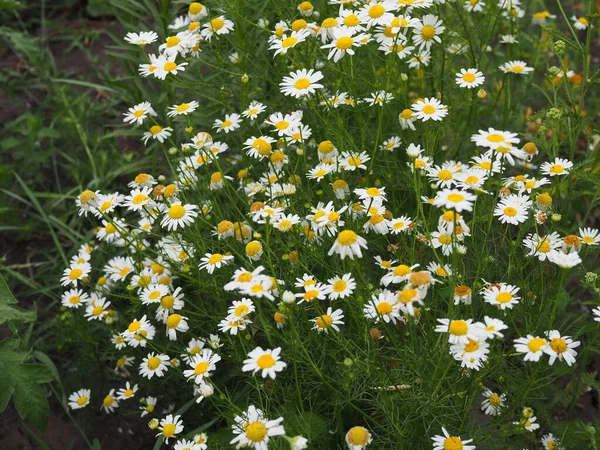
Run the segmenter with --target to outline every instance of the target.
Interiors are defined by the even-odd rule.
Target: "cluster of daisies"
[[[278,111],[255,99],[214,121],[213,132],[195,131],[194,113],[202,106],[199,98],[155,109],[149,100],[129,107],[123,122],[144,128],[142,142],[165,147],[172,170],[171,179],[140,172],[123,192],[83,191],[75,201],[80,215],[95,220],[95,242],[81,246],[62,275],[62,306],[112,330],[111,343],[120,354],[113,371],[132,381],[104,393],[100,408],[110,414],[139,391],[133,379],[179,377],[199,403],[213,396],[224,359],[238,363],[225,369],[232,375],[258,377],[273,383],[287,372],[293,356],[275,345],[257,345],[255,339],[268,307],[277,334],[302,326],[325,339],[350,327],[348,303],[360,299],[361,322],[375,339],[386,341],[378,329],[419,323],[422,317],[433,313],[427,304],[439,287],[454,287],[449,301],[455,306],[433,331],[446,334],[457,370],[483,370],[492,350],[491,341],[508,334],[507,314],[522,307],[524,294],[510,279],[487,284],[473,295],[478,280],[456,276],[462,272],[455,259],[473,250],[471,229],[483,207],[501,232],[524,231],[517,251],[533,265],[539,259],[550,270],[566,270],[583,263],[582,256],[600,244],[600,231],[586,226],[563,236],[553,229],[559,220],[556,186],[575,171],[573,162],[555,155],[543,158],[535,142],[522,142],[519,133],[489,127],[470,136],[474,156],[467,160],[446,158],[438,162],[417,133],[426,121],[443,122],[453,111],[432,93],[407,104],[380,86],[357,97],[341,89],[332,67],[360,62],[359,53],[375,52],[396,59],[418,74],[429,66],[435,49],[457,54],[468,50],[468,44],[431,12],[445,0],[330,1],[336,14],[323,18],[308,0],[298,4],[296,20],[271,23],[262,18],[256,25],[265,35],[273,58],[285,59],[311,50],[321,59],[313,66],[292,71],[277,82],[289,108]],[[158,84],[193,67],[198,56],[217,40],[230,41],[235,23],[195,2],[167,28],[170,34],[138,69],[142,77],[153,76]],[[413,138],[406,145],[398,135],[386,136],[369,150],[353,148],[315,129],[311,105],[318,111],[358,107],[382,113],[396,106],[394,124]],[[268,419],[266,414],[251,403],[230,420],[235,448],[266,450],[271,437],[287,440],[293,450],[304,450],[309,444],[304,436],[287,437],[282,418]],[[177,450],[206,450],[207,434],[184,437],[184,423],[169,404],[157,418],[157,397],[145,396],[139,407],[142,416],[151,415],[150,427]],[[539,362],[544,355],[572,366],[580,343],[554,329],[540,335],[515,338],[514,349],[526,361]],[[406,162],[399,165],[421,196],[416,211],[398,211],[398,190],[371,178],[375,160],[382,155]],[[220,312],[211,311],[212,327],[198,326],[195,317],[205,315],[195,282],[210,282],[210,294]],[[487,78],[478,68],[461,68],[454,72],[457,89],[482,88]],[[432,436],[434,450],[475,449],[472,440],[450,435],[444,427],[441,435]],[[497,416],[507,403],[507,394],[484,388],[481,409],[486,415]],[[428,259],[414,260],[398,251],[388,258],[375,243],[385,240],[407,243]],[[337,271],[305,267],[300,248],[335,258]],[[357,425],[346,432],[345,440],[350,450],[362,450],[374,440],[368,429]],[[511,22],[525,15],[519,0],[499,0],[500,15]],[[160,40],[156,32],[127,33],[126,41],[144,48]],[[522,60],[502,63],[500,72],[526,75],[534,71]],[[68,398],[72,410],[89,405],[92,392],[83,388]],[[532,411],[526,408],[515,425],[534,432],[539,426]],[[468,317],[462,307],[478,300],[485,307],[482,321]],[[278,260],[301,264],[301,276],[287,277]],[[483,1],[464,1],[464,10],[477,15],[489,7]],[[235,359],[228,348],[238,342],[242,336],[244,359]],[[559,442],[550,433],[541,439],[546,449],[559,449]],[[307,310],[305,323],[295,323],[290,310]],[[121,296],[136,307],[136,317],[127,317]],[[296,201],[306,191],[318,191],[318,200]],[[497,44],[518,44],[516,36],[504,35]],[[233,65],[241,60],[236,51],[228,57]],[[535,24],[552,18],[534,16]],[[561,73],[570,83],[575,74]]]

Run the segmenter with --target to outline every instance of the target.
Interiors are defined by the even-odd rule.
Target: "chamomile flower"
[[[482,334],[482,328],[480,323],[473,323],[472,319],[463,320],[459,319],[453,320],[444,318],[436,320],[440,323],[435,328],[435,332],[445,333],[449,333],[449,337],[448,339],[451,344],[468,344],[469,340],[480,341]]]
[[[371,106],[378,105],[382,108],[384,104],[388,103],[394,99],[394,95],[390,93],[382,90],[371,93],[370,97],[363,98],[364,102]]]
[[[506,131],[497,130],[490,127],[487,131],[483,130],[479,130],[479,133],[471,136],[471,141],[475,143],[478,147],[485,147],[491,150],[496,150],[500,147],[509,147],[513,144],[519,144],[519,139],[517,133],[513,133]]]
[[[493,285],[484,291],[483,294],[484,300],[488,303],[498,307],[502,310],[507,309],[512,309],[514,305],[518,304],[518,301],[521,297],[517,295],[520,289],[515,286],[507,284],[503,284],[499,285]]]
[[[516,61],[510,61],[500,66],[499,69],[506,73],[513,73],[522,75],[530,73],[534,70],[532,67],[528,67],[524,61],[514,60]]]
[[[283,80],[280,84],[281,92],[285,95],[298,98],[315,93],[317,89],[323,88],[322,84],[317,82],[324,78],[320,71],[302,69],[295,72],[291,72],[289,76],[283,78]]]
[[[144,398],[141,401],[142,405],[138,408],[142,411],[141,416],[142,417],[143,417],[154,412],[156,406],[157,400],[157,399],[158,398],[149,396]]]
[[[127,110],[126,114],[125,112],[123,121],[127,123],[135,123],[140,126],[148,116],[157,116],[157,114],[149,102],[146,101],[133,106]]]
[[[286,54],[290,49],[303,42],[309,37],[310,33],[306,29],[302,29],[297,31],[292,31],[289,36],[283,34],[280,39],[274,39],[271,43],[269,50],[275,50],[274,57],[280,54]]]
[[[117,392],[117,399],[120,400],[126,400],[134,397],[136,393],[138,390],[138,385],[136,384],[132,386],[131,387],[130,381],[126,382],[125,388],[120,388]]]
[[[177,340],[177,332],[183,333],[188,331],[189,327],[187,320],[188,318],[175,313],[168,315],[166,322],[166,333],[170,341],[171,340]]]
[[[61,304],[66,307],[72,309],[76,309],[83,305],[89,301],[89,295],[80,289],[71,289],[64,292],[61,297]]]
[[[420,50],[429,50],[434,42],[441,42],[440,34],[442,34],[445,30],[443,23],[436,15],[427,14],[422,18],[422,22],[419,22],[414,25],[414,32],[413,37],[414,43],[418,46]]]
[[[157,437],[162,436],[166,444],[169,440],[182,432],[184,428],[183,423],[179,415],[175,415],[169,414],[165,418],[161,419],[159,427],[160,433],[157,434]]]
[[[363,309],[363,312],[366,318],[370,319],[374,319],[376,323],[382,320],[387,323],[395,324],[400,318],[400,305],[397,303],[395,294],[388,290],[384,290],[378,295],[373,295],[371,301],[366,304]]]
[[[108,309],[111,303],[111,302],[103,298],[97,298],[99,299],[94,299],[89,302],[86,307],[86,311],[84,317],[88,318],[89,321],[94,320],[103,320],[108,313]]]
[[[197,205],[189,204],[181,204],[181,202],[173,202],[164,215],[161,221],[161,226],[165,228],[169,231],[178,229],[179,228],[184,228],[193,223],[198,214],[195,210],[197,209]]]
[[[515,339],[514,341],[515,345],[515,350],[519,353],[525,354],[524,360],[527,361],[538,362],[545,352],[548,345],[547,340],[537,336],[527,335],[527,337]]]
[[[548,253],[548,260],[563,269],[569,269],[583,262],[577,251],[570,251],[568,254],[560,250],[553,250]]]
[[[205,269],[208,273],[213,274],[214,270],[222,267],[229,264],[233,261],[234,257],[231,255],[216,253],[212,254],[207,252],[204,257],[201,258],[201,264],[198,265],[199,269]]]
[[[472,445],[468,445],[474,440],[468,439],[464,440],[460,437],[456,436],[451,436],[443,426],[442,428],[443,436],[436,435],[432,438],[433,442],[433,450],[475,450],[476,446]]]
[[[464,190],[450,189],[446,189],[437,192],[434,200],[433,205],[439,208],[443,208],[452,209],[458,212],[467,211],[472,211],[474,202],[477,198],[476,195]]]
[[[285,430],[281,423],[283,422],[283,418],[272,420],[266,419],[262,411],[251,404],[247,411],[240,416],[239,415],[234,418],[233,432],[236,436],[231,440],[230,444],[236,444],[236,448],[252,448],[255,450],[267,450],[268,443],[273,436],[285,435]]]
[[[327,254],[330,256],[336,253],[340,255],[341,259],[345,259],[347,257],[354,260],[354,257],[362,258],[362,253],[361,248],[367,248],[367,241],[352,230],[345,230],[339,233],[333,245]]]
[[[494,392],[487,388],[485,388],[483,392],[484,399],[481,405],[481,409],[486,415],[495,416],[499,414],[501,409],[505,406],[506,394],[499,394]]]
[[[192,102],[183,103],[176,105],[171,106],[168,108],[167,117],[174,117],[180,115],[187,115],[193,112],[197,109],[199,105],[199,101],[190,101]]]
[[[585,17],[580,17],[572,16],[571,19],[573,22],[573,27],[578,30],[581,31],[586,30],[589,25],[589,20]]]
[[[128,32],[124,38],[127,43],[135,45],[143,46],[154,43],[158,38],[158,34],[153,31],[148,32],[142,31],[143,32],[136,33],[132,32]]]
[[[561,444],[558,440],[552,433],[548,433],[548,434],[543,436],[542,435],[541,442],[544,448],[544,450],[558,450],[562,449],[562,445]]]
[[[165,80],[169,74],[176,75],[180,72],[185,71],[185,69],[188,64],[187,62],[177,63],[175,61],[175,57],[161,57],[155,61],[156,69],[152,73],[155,77],[161,80]]]
[[[111,389],[108,394],[104,397],[101,407],[102,410],[107,413],[112,413],[115,409],[119,407],[119,403],[115,395],[115,390]]]
[[[89,404],[91,395],[91,390],[87,389],[81,389],[75,392],[74,392],[69,396],[68,401],[69,407],[74,410],[77,409],[81,409],[85,407]]]
[[[333,61],[337,63],[341,58],[347,54],[351,55],[355,54],[354,48],[359,47],[363,44],[364,40],[369,38],[367,34],[355,34],[354,30],[344,27],[338,27],[333,30],[333,36],[331,42],[320,48],[329,49],[328,59],[333,59]]]
[[[340,309],[336,309],[335,311],[330,307],[328,307],[325,313],[310,321],[314,323],[313,330],[317,330],[317,332],[324,332],[328,333],[330,328],[336,331],[339,331],[339,325],[344,325],[343,319],[344,317],[343,311]]]
[[[346,152],[342,152],[338,159],[338,163],[340,167],[344,170],[349,171],[353,171],[357,169],[361,169],[366,170],[367,166],[364,164],[370,160],[370,158],[366,152],[362,152],[357,154]]]
[[[256,119],[258,116],[260,114],[266,110],[266,106],[263,104],[257,101],[252,101],[249,105],[241,114],[244,117],[246,117],[252,120]]]
[[[212,373],[216,368],[216,363],[221,361],[221,357],[210,349],[205,348],[199,353],[194,355],[189,362],[190,369],[183,372],[184,377],[195,382],[197,384],[199,384],[212,375]]]
[[[152,352],[145,357],[139,367],[139,371],[142,376],[151,379],[153,376],[162,377],[168,369],[167,363],[168,363],[170,359],[168,355],[162,354],[156,354]]]
[[[590,246],[594,246],[600,244],[600,231],[589,227],[585,228],[579,228],[579,237],[582,243]]]
[[[531,200],[527,197],[512,194],[506,197],[505,197],[499,202],[494,211],[494,215],[498,217],[501,223],[509,223],[515,225],[525,222],[528,218],[528,211],[532,204]]]
[[[361,426],[355,426],[348,430],[345,436],[345,440],[349,450],[364,450],[366,446],[372,442],[372,437],[370,432],[365,428]]]
[[[242,371],[245,372],[251,371],[255,374],[260,371],[262,378],[270,377],[271,379],[275,379],[277,373],[282,371],[287,365],[285,362],[281,361],[280,355],[281,349],[280,347],[270,350],[264,350],[260,347],[257,347],[249,353],[247,359],[243,361]]]
[[[63,274],[60,280],[62,286],[66,286],[71,285],[75,287],[78,285],[78,281],[86,279],[91,271],[92,267],[89,263],[85,262],[86,263],[81,263],[73,264],[68,268],[64,269]]]
[[[342,276],[338,276],[328,279],[328,296],[330,300],[335,300],[339,298],[343,299],[352,295],[356,286],[356,281],[352,277],[351,273],[347,273]]]
[[[551,330],[546,333],[548,345],[543,348],[544,352],[549,355],[549,364],[552,365],[558,358],[559,362],[563,360],[570,366],[575,363],[575,357],[577,353],[574,349],[580,345],[580,341],[574,341],[570,336],[561,336],[560,332],[556,330]]]
[[[466,88],[471,89],[479,86],[484,83],[485,79],[482,72],[478,71],[475,67],[470,69],[461,69],[460,72],[456,73],[456,83],[462,88]]]
[[[461,367],[478,370],[482,367],[483,362],[487,360],[487,356],[489,352],[489,345],[483,338],[477,339],[473,339],[469,338],[467,343],[460,342],[455,344],[452,344],[450,348],[450,352],[456,360],[461,361]]]
[[[162,127],[158,125],[153,125],[148,131],[144,132],[143,136],[141,140],[146,144],[150,139],[157,140],[162,143],[171,136],[173,129],[169,127]]]
[[[415,117],[423,121],[424,122],[430,120],[436,121],[440,121],[447,116],[448,112],[448,107],[435,98],[431,97],[432,98],[426,98],[423,100],[419,100],[412,104],[411,108],[415,113]]]
[[[231,114],[226,114],[224,120],[216,119],[212,128],[216,128],[219,132],[223,131],[228,134],[231,131],[235,130],[240,127],[241,120],[241,116],[235,112]]]
[[[565,175],[569,174],[573,166],[572,162],[562,158],[557,157],[551,162],[544,162],[540,167],[541,172],[545,175],[552,177]]]
[[[234,24],[231,20],[227,19],[223,16],[218,17],[214,18],[207,23],[204,24],[201,33],[202,37],[209,41],[211,41],[213,37],[217,37],[225,35],[230,33],[234,28]]]

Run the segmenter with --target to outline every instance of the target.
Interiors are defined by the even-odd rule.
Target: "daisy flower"
[[[558,450],[562,448],[561,444],[555,436],[551,433],[550,433],[546,435],[545,435],[541,438],[541,442],[544,448],[544,450]]]
[[[88,303],[84,317],[88,318],[89,321],[94,320],[103,320],[108,313],[107,309],[110,306],[111,302],[103,298],[101,298],[92,300]]]
[[[355,55],[354,47],[358,47],[362,45],[364,40],[369,38],[365,33],[354,35],[355,31],[349,28],[343,27],[338,27],[333,30],[333,37],[331,42],[320,47],[324,49],[329,49],[328,59],[333,59],[333,61],[337,63],[341,58],[347,54],[351,55]]]
[[[74,392],[69,396],[68,401],[69,407],[74,410],[77,409],[81,409],[87,406],[89,403],[91,395],[91,390],[87,389],[81,389],[75,392]]]
[[[371,93],[370,97],[367,97],[363,99],[367,104],[371,106],[378,105],[382,107],[384,104],[389,102],[394,99],[394,95],[390,93],[382,90]]]
[[[479,130],[479,133],[471,136],[471,141],[475,143],[478,147],[485,147],[491,150],[496,150],[500,147],[508,147],[512,144],[519,144],[519,139],[516,133],[511,133],[507,131],[496,130],[496,129],[490,127],[487,131],[483,130]]]
[[[531,200],[526,196],[512,194],[506,197],[505,197],[499,202],[494,211],[494,215],[499,217],[500,223],[509,223],[515,225],[525,222],[528,218],[528,212],[532,204]]]
[[[371,433],[365,428],[361,426],[354,426],[347,432],[345,436],[345,440],[348,446],[349,450],[363,450],[367,445],[371,443],[372,439]]]
[[[87,303],[89,300],[88,294],[83,292],[83,290],[79,289],[71,289],[64,292],[61,297],[61,304],[68,308],[79,308],[83,304]]]
[[[104,398],[101,407],[102,411],[103,410],[107,413],[112,413],[119,405],[118,401],[115,396],[115,390],[111,389],[107,395]]]
[[[585,228],[579,228],[579,237],[582,243],[593,246],[600,244],[600,231],[589,227]]]
[[[320,71],[302,69],[295,72],[291,72],[289,76],[283,78],[283,80],[280,84],[281,92],[285,95],[298,98],[315,93],[317,89],[323,88],[323,84],[316,83],[324,78]]]
[[[530,67],[523,61],[516,60],[514,61],[510,61],[500,66],[499,69],[506,73],[527,74],[533,71],[534,69]]]
[[[201,264],[198,265],[199,269],[205,269],[209,274],[213,273],[215,269],[219,269],[223,266],[230,264],[234,258],[232,255],[225,255],[218,253],[210,254],[212,253],[206,253],[204,257],[201,258]]]
[[[263,350],[260,346],[248,353],[247,359],[244,360],[242,370],[244,372],[252,371],[255,374],[260,371],[263,378],[269,377],[275,380],[277,372],[281,372],[287,365],[285,362],[281,361],[280,356],[281,348],[279,347],[272,350]]]
[[[127,33],[124,39],[130,44],[136,45],[143,46],[154,43],[158,38],[157,32],[151,31],[149,32],[143,31],[138,33],[130,32]]]
[[[141,140],[146,144],[150,139],[157,140],[162,143],[171,136],[173,129],[169,127],[162,127],[158,125],[154,125],[148,131],[144,132],[143,136]]]
[[[123,120],[126,123],[135,123],[140,126],[148,116],[157,116],[157,114],[149,102],[145,101],[134,106],[128,109],[128,111],[123,115],[125,116]]]
[[[240,114],[244,117],[246,117],[252,120],[256,119],[258,116],[260,114],[266,110],[266,106],[261,103],[257,101],[252,101],[246,110],[245,110]]]
[[[171,340],[177,340],[177,332],[184,332],[188,331],[189,327],[187,321],[187,317],[184,317],[176,313],[173,313],[168,316],[166,320],[166,333],[170,341]]]
[[[544,261],[552,250],[555,250],[561,247],[562,241],[558,233],[554,232],[544,236],[540,236],[535,233],[529,233],[523,241],[523,245],[529,250],[526,256],[536,256],[540,261]]]
[[[210,377],[215,369],[216,371],[216,363],[221,361],[221,357],[210,349],[204,348],[200,353],[193,356],[188,364],[192,369],[183,371],[184,377],[195,382],[196,384],[200,384],[206,378]]]
[[[331,164],[324,164],[322,163],[309,170],[306,176],[309,179],[313,179],[317,181],[320,181],[331,172],[335,171],[335,166]]]
[[[347,152],[342,152],[338,159],[338,163],[341,168],[347,171],[353,171],[357,169],[361,169],[366,170],[367,166],[363,163],[369,162],[370,158],[366,152],[362,152],[358,154],[354,154]]]
[[[356,286],[356,281],[352,277],[351,273],[347,273],[342,276],[338,276],[328,279],[328,288],[329,292],[328,296],[330,300],[335,300],[339,298],[343,299],[352,295]]]
[[[364,306],[363,311],[366,318],[370,319],[374,319],[376,323],[382,320],[387,323],[395,324],[401,318],[400,307],[396,300],[396,295],[392,292],[388,290],[384,290],[377,296],[373,295],[371,301]]]
[[[314,323],[313,330],[317,330],[319,332],[324,332],[328,333],[329,329],[330,328],[336,331],[340,331],[338,325],[344,325],[343,319],[344,317],[343,311],[340,309],[336,309],[335,311],[330,307],[328,307],[326,313],[321,315],[316,318],[310,321]]]
[[[170,359],[168,355],[162,354],[156,354],[152,352],[145,357],[139,367],[139,374],[150,379],[155,375],[158,377],[162,377],[168,368],[167,364]]]
[[[236,444],[236,448],[247,447],[257,450],[266,450],[270,439],[275,436],[284,435],[286,430],[281,424],[284,418],[280,418],[273,420],[269,420],[265,418],[263,412],[255,407],[254,405],[250,405],[247,411],[241,416],[237,415],[234,419],[235,423],[232,428],[233,432],[236,436],[231,440],[230,444]]]
[[[149,396],[144,398],[141,401],[142,405],[138,408],[142,411],[141,416],[142,417],[143,417],[154,412],[157,401],[157,399],[158,398]]]
[[[197,209],[197,205],[189,204],[181,204],[181,202],[174,202],[166,212],[161,221],[161,226],[165,228],[169,231],[173,230],[177,230],[177,228],[183,228],[193,223],[198,214],[195,210]]]
[[[471,339],[469,338],[467,343],[460,343],[452,344],[450,348],[450,352],[456,360],[461,361],[461,367],[478,370],[482,367],[483,362],[487,360],[487,356],[489,352],[489,345],[483,338],[477,339]]]
[[[401,216],[388,221],[388,225],[390,233],[397,234],[407,232],[412,229],[413,223],[412,219],[406,216]]]
[[[503,310],[507,308],[512,309],[514,305],[519,304],[518,300],[522,297],[516,295],[520,289],[515,286],[507,284],[502,284],[498,286],[494,285],[484,291],[483,296],[485,301],[490,304],[494,305]]]
[[[180,419],[180,415],[176,415],[168,414],[165,418],[161,419],[159,427],[160,433],[159,432],[156,437],[161,436],[165,439],[164,440],[167,444],[169,439],[174,437],[178,434],[182,432],[184,428],[182,420]]]
[[[481,405],[481,410],[487,415],[494,416],[498,415],[500,411],[505,405],[506,398],[506,394],[499,394],[495,393],[486,387],[483,392],[484,399]]]
[[[358,16],[361,23],[368,27],[372,27],[378,25],[384,25],[390,22],[394,18],[393,11],[398,10],[398,5],[394,2],[386,0],[380,1],[372,0],[363,6],[358,12]]]
[[[411,108],[415,113],[415,117],[422,120],[424,122],[430,119],[434,121],[441,121],[448,113],[447,105],[443,105],[440,101],[435,98],[431,97],[432,98],[425,98],[424,100],[420,100],[412,104]]]
[[[286,232],[290,231],[293,227],[301,222],[301,218],[295,214],[280,214],[272,223],[273,227],[277,228],[280,232]]]
[[[413,123],[417,120],[415,113],[410,109],[405,109],[398,115],[400,125],[403,130],[410,129],[413,131],[417,131]]]
[[[443,436],[437,435],[432,438],[433,442],[433,450],[474,450],[477,448],[473,445],[468,445],[474,440],[470,439],[464,440],[460,437],[456,436],[451,436],[443,426],[442,429]]]
[[[224,131],[226,134],[240,127],[241,119],[241,115],[234,113],[230,114],[226,114],[224,120],[216,119],[212,128],[216,128],[219,132]]]
[[[580,31],[586,30],[589,25],[589,21],[588,19],[584,17],[580,17],[572,16],[571,19],[573,23],[574,28]]]
[[[150,196],[153,190],[152,187],[144,187],[140,189],[136,188],[132,189],[129,195],[124,198],[123,206],[132,211],[140,211],[150,204],[152,200]]]
[[[444,208],[456,210],[457,212],[468,211],[472,211],[473,203],[476,199],[476,195],[464,190],[450,189],[446,189],[437,192],[434,200],[433,205],[439,208]]]
[[[466,88],[471,89],[479,86],[484,83],[485,79],[482,72],[479,71],[475,68],[468,69],[461,69],[460,72],[456,73],[456,83],[462,88]]]
[[[204,24],[201,33],[202,37],[211,42],[212,36],[220,36],[228,34],[234,29],[234,24],[231,20],[227,19],[223,16],[212,19],[208,23]]]
[[[155,77],[161,80],[165,80],[168,74],[176,75],[178,72],[182,72],[188,64],[187,62],[183,62],[178,64],[175,61],[175,57],[165,58],[161,57],[155,61],[156,69],[152,73]]]
[[[565,159],[560,158],[556,157],[554,161],[550,162],[545,162],[539,167],[542,173],[551,177],[558,176],[566,175],[570,173],[570,169],[573,167],[573,163]]]
[[[276,39],[272,41],[269,50],[275,50],[274,57],[281,53],[284,54],[288,52],[288,50],[294,47],[298,44],[305,41],[308,37],[310,33],[306,29],[302,29],[297,31],[292,31],[289,36],[285,35],[285,34],[281,36],[281,39]]]
[[[354,257],[362,258],[361,248],[367,248],[367,241],[352,230],[345,230],[339,233],[333,245],[327,254],[330,256],[336,253],[340,255],[341,259],[345,259],[347,257],[354,260]]]
[[[138,391],[138,385],[136,384],[132,387],[129,381],[126,384],[125,388],[120,388],[117,392],[117,399],[120,400],[126,400],[134,397],[136,392]]]
[[[327,286],[319,282],[304,286],[305,292],[295,294],[295,297],[300,298],[299,304],[305,302],[310,302],[316,300],[324,300],[327,298],[328,290]]]
[[[268,119],[265,123],[273,126],[280,137],[283,136],[289,136],[294,133],[296,129],[300,127],[301,123],[301,115],[294,113],[284,115],[278,112],[270,115]]]
[[[435,15],[428,14],[422,17],[422,22],[417,22],[414,26],[414,32],[413,37],[414,43],[418,46],[420,50],[429,50],[434,42],[441,43],[441,38],[438,36],[443,33],[445,29],[441,20]]]
[[[514,343],[515,345],[515,350],[519,353],[525,353],[524,361],[540,362],[539,361],[548,346],[548,342],[544,339],[539,337],[535,337],[531,335],[527,335],[527,337],[515,339]]]
[[[182,103],[178,105],[169,106],[167,114],[168,117],[174,117],[180,115],[185,115],[189,114],[193,112],[197,109],[199,105],[199,101],[192,101],[188,103]]]
[[[452,344],[468,344],[470,340],[480,341],[482,334],[482,327],[480,323],[473,323],[472,319],[463,320],[459,319],[453,320],[444,318],[436,320],[440,323],[435,327],[435,332],[445,333],[449,333],[449,342]]]
[[[548,260],[563,269],[569,269],[583,262],[577,251],[570,251],[568,254],[560,250],[553,250],[548,253]]]
[[[77,286],[79,280],[87,278],[92,268],[89,263],[85,262],[86,263],[81,263],[73,264],[68,268],[64,269],[63,274],[60,280],[62,286],[67,286],[70,284],[75,287]]]
[[[549,355],[549,364],[552,365],[558,358],[559,362],[563,360],[570,366],[575,363],[575,357],[577,353],[574,349],[580,345],[580,341],[573,341],[571,337],[567,336],[561,336],[559,331],[555,330],[551,330],[546,333],[548,341],[548,345],[543,348],[544,352]]]

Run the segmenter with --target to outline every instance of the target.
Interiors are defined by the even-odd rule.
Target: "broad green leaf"
[[[10,321],[25,323],[36,321],[36,310],[29,311],[13,306],[17,303],[2,275],[0,273],[0,324],[4,324],[5,322]]]
[[[49,407],[45,390],[39,385],[52,381],[53,376],[50,370],[42,364],[32,363],[24,363],[29,356],[28,352],[19,349],[19,341],[15,339],[6,339],[0,342],[0,413],[6,408],[8,401],[12,396],[15,407],[22,420],[28,419],[37,427],[44,428],[47,422]]]

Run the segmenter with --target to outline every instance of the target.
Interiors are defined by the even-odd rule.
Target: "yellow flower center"
[[[453,335],[458,336],[462,336],[467,334],[468,329],[468,325],[465,321],[461,320],[455,320],[450,323],[449,330],[449,332]]]
[[[168,328],[173,329],[177,328],[177,327],[180,323],[182,319],[182,317],[178,314],[171,314],[167,319],[166,323]]]
[[[517,215],[517,211],[515,208],[511,207],[507,207],[505,208],[504,209],[504,213],[506,216],[513,217]]]
[[[73,269],[69,272],[69,279],[74,280],[79,278],[82,274],[83,273],[81,269],[77,268]]]
[[[393,309],[391,304],[387,302],[381,302],[376,306],[377,312],[381,315],[385,315],[391,313]]]
[[[346,437],[349,443],[353,445],[362,446],[366,446],[368,443],[370,435],[367,429],[361,426],[357,426],[350,429],[347,434]]]
[[[168,214],[171,219],[177,220],[182,218],[185,214],[185,209],[183,206],[179,205],[174,205],[169,208]]]
[[[252,442],[262,442],[267,435],[268,431],[266,425],[261,422],[257,421],[248,425],[246,429],[246,438]]]
[[[80,301],[80,296],[79,296],[76,295],[69,298],[69,302],[74,305],[79,303]]]
[[[461,450],[463,449],[463,445],[461,440],[460,437],[451,436],[451,437],[446,438],[443,445],[444,446],[444,450]]]
[[[88,397],[84,396],[82,396],[77,399],[77,403],[80,407],[81,406],[85,405],[88,401]]]
[[[403,303],[406,304],[410,303],[417,295],[417,291],[414,289],[410,288],[406,288],[399,292],[398,296],[398,300]]]
[[[555,352],[559,354],[564,353],[567,349],[567,344],[565,340],[561,338],[555,338],[550,342],[550,346]]]
[[[176,36],[172,36],[168,38],[166,42],[167,48],[171,48],[176,46],[182,41]]]
[[[468,343],[465,346],[465,352],[471,353],[479,349],[479,344],[477,341],[470,339],[468,339]]]
[[[219,18],[214,18],[216,19],[212,19],[210,22],[211,25],[213,30],[216,31],[220,30],[224,25],[225,24],[224,20]]]
[[[265,354],[261,356],[260,356],[257,361],[257,366],[262,369],[266,369],[270,368],[274,366],[276,362],[274,358],[269,354]]]
[[[434,26],[430,25],[427,25],[422,28],[421,33],[423,39],[426,40],[430,40],[434,38],[435,34],[435,30]]]
[[[291,36],[284,39],[281,44],[282,46],[282,48],[289,48],[295,45],[297,41],[297,38],[293,36]]]
[[[195,375],[202,375],[206,373],[208,369],[209,365],[209,363],[207,362],[198,362],[194,368],[194,371]]]
[[[462,194],[454,193],[451,194],[447,196],[447,200],[451,202],[456,203],[462,202],[465,198]]]
[[[469,72],[463,75],[463,77],[462,77],[465,82],[470,83],[474,82],[476,79],[475,75]]]
[[[555,164],[550,168],[550,172],[558,174],[562,173],[565,170],[563,166],[559,164]]]
[[[318,327],[324,329],[332,325],[333,321],[332,317],[328,315],[323,315],[319,317],[318,317],[315,322]]]
[[[523,66],[519,65],[515,65],[512,67],[512,71],[518,73],[520,73],[524,71],[524,70]]]
[[[336,19],[334,18],[327,18],[322,22],[321,27],[327,29],[332,28],[338,25],[338,23]]]
[[[440,234],[439,238],[438,236],[438,240],[441,244],[445,245],[449,245],[452,241],[452,236],[448,234]]]
[[[437,176],[438,178],[439,179],[443,181],[448,181],[452,179],[453,177],[452,172],[448,170],[444,169],[442,170],[440,170]]]
[[[412,110],[408,109],[404,109],[401,113],[400,115],[402,119],[406,120],[410,120],[412,118],[413,112]]]
[[[164,67],[163,67],[166,72],[170,72],[176,69],[177,66],[175,62],[170,61],[165,63]]]
[[[309,87],[311,85],[311,81],[307,78],[300,78],[294,83],[294,87],[297,89],[305,89]]]
[[[289,127],[289,123],[286,121],[280,121],[275,124],[275,127],[280,130],[284,130],[288,128]]]
[[[156,135],[160,133],[162,130],[161,126],[155,125],[150,128],[150,132],[152,135]]]
[[[496,297],[496,301],[503,304],[511,301],[513,295],[507,292],[500,292]]]
[[[148,368],[151,370],[155,370],[160,366],[161,360],[157,357],[155,356],[148,359],[147,364]]]
[[[354,27],[358,25],[359,25],[360,21],[358,17],[358,16],[351,14],[346,17],[345,17],[343,22],[345,26],[350,27]]]
[[[103,405],[107,407],[110,407],[114,402],[115,401],[113,396],[109,395],[108,395],[104,398],[103,403]]]
[[[337,240],[338,244],[342,245],[343,246],[349,246],[356,243],[358,241],[358,237],[356,233],[350,230],[343,230],[338,236]]]
[[[343,292],[347,287],[347,283],[343,280],[337,280],[333,285],[333,291],[336,292]]]
[[[529,350],[532,352],[536,352],[540,351],[540,349],[546,345],[546,342],[542,339],[537,337],[530,340],[527,345]]]
[[[428,104],[423,107],[422,112],[426,114],[432,114],[436,111],[435,107],[429,104]]]
[[[505,139],[503,135],[495,133],[491,134],[489,134],[486,139],[489,141],[494,143],[503,142]]]
[[[340,38],[336,41],[336,47],[341,50],[346,50],[352,47],[353,43],[353,39],[351,37],[345,36]]]
[[[164,424],[162,432],[165,438],[170,438],[174,435],[176,430],[176,426],[173,424],[170,423],[165,425]]]
[[[234,313],[237,317],[241,317],[246,314],[248,313],[249,309],[246,305],[242,304],[243,305],[239,305],[235,310]]]
[[[177,106],[176,111],[182,113],[180,112],[184,112],[190,108],[190,106],[188,103],[184,103]]]
[[[195,15],[199,13],[204,8],[202,4],[198,2],[192,2],[189,7],[189,12],[191,15]]]
[[[372,18],[376,19],[381,17],[385,12],[385,8],[378,4],[371,7],[368,12],[368,15]]]
[[[494,407],[500,406],[502,401],[499,395],[498,395],[494,393],[488,398],[488,400],[491,406],[496,406]]]
[[[145,111],[145,110],[140,109],[133,112],[133,116],[137,118],[139,118],[144,115]]]
[[[223,259],[223,255],[219,254],[213,254],[209,259],[209,264],[214,265],[222,261]]]

